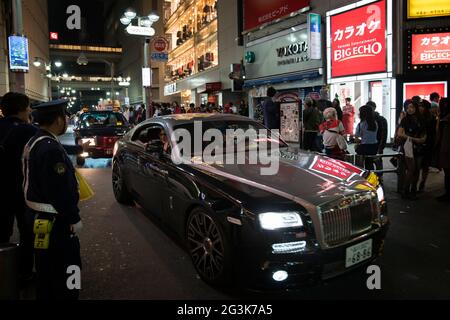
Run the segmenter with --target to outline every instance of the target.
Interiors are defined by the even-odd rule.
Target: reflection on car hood
[[[102,126],[100,127],[84,128],[79,130],[78,133],[79,136],[111,136],[122,135],[126,133],[129,129],[129,128],[125,126],[115,127],[104,127]]]
[[[285,198],[301,200],[316,206],[335,200],[345,195],[353,194],[357,192],[366,191],[372,187],[361,175],[364,171],[350,164],[310,153],[294,153],[287,151],[282,151],[280,159],[278,173],[274,175],[261,175],[261,168],[268,167],[260,164],[248,165],[248,158],[245,164],[207,164],[203,163],[195,164],[193,168],[210,176],[231,188],[238,188],[251,196],[253,193],[263,191],[276,194]],[[241,184],[246,185],[246,188],[239,188]]]

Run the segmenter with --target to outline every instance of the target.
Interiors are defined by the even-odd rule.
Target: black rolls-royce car
[[[110,111],[94,111],[83,113],[79,118],[74,128],[75,140],[75,144],[83,147],[83,153],[77,156],[77,164],[81,166],[84,165],[86,158],[112,158],[113,150],[116,141],[122,137],[130,128],[129,123],[121,113]]]
[[[330,278],[370,263],[381,254],[389,222],[382,187],[375,176],[350,164],[292,148],[274,133],[246,140],[249,147],[235,152],[243,152],[247,160],[252,146],[259,150],[261,141],[275,141],[279,149],[267,148],[268,152],[277,152],[279,163],[278,173],[274,175],[261,175],[262,164],[205,163],[201,155],[193,153],[192,163],[175,161],[177,152],[181,153],[177,145],[182,141],[173,133],[178,130],[195,133],[194,122],[201,121],[203,133],[208,129],[218,129],[226,139],[227,129],[265,129],[262,125],[248,118],[232,115],[183,114],[153,118],[142,123],[126,134],[114,147],[112,182],[114,194],[118,202],[128,204],[136,201],[174,231],[186,246],[198,274],[208,283],[217,285],[230,283],[234,275],[255,285],[287,288],[316,282]]]

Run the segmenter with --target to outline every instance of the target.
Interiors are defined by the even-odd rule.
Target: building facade
[[[276,98],[280,103],[283,115],[281,128],[282,134],[300,131],[302,107],[305,97],[316,99],[326,95],[331,100],[338,98],[342,106],[345,102],[345,98],[351,98],[356,110],[370,100],[377,102],[378,111],[389,120],[395,119],[396,107],[396,91],[395,70],[397,54],[393,45],[397,38],[393,23],[394,8],[391,0],[357,1],[340,0],[336,1],[325,1],[313,0],[309,1],[273,0],[263,8],[254,0],[244,0],[245,48],[245,67],[246,75],[245,86],[248,91],[248,99],[252,117],[261,117],[261,102],[266,96],[267,87],[272,86],[278,91]],[[294,136],[292,141],[297,142],[299,137]],[[393,137],[394,129],[389,133]],[[355,116],[355,122],[360,121]]]
[[[239,43],[240,36],[239,19],[242,8],[237,0],[188,0],[182,1],[181,0],[166,1],[165,14],[166,19],[165,28],[166,37],[169,41],[169,59],[166,66],[165,81],[166,83],[164,93],[167,98],[185,105],[190,103],[203,104],[212,103],[219,107],[231,102],[237,104],[242,97],[241,88],[234,87],[234,83],[230,78],[231,69],[233,65],[240,66],[242,58],[242,48]]]
[[[48,101],[51,95],[51,85],[49,80],[46,76],[46,71],[44,66],[36,68],[33,64],[34,57],[38,57],[46,61],[49,61],[48,27],[47,0],[25,0],[21,1],[12,0],[0,2],[0,47],[5,54],[0,57],[0,97],[9,91],[17,91],[27,94],[32,102]],[[29,68],[27,72],[23,73],[12,72],[9,67],[8,48],[8,36],[13,34],[18,34],[26,36],[28,40],[28,62]],[[16,7],[12,6],[14,1]],[[21,6],[18,10],[17,6]]]
[[[399,31],[398,52],[397,85],[397,114],[399,113],[405,100],[415,96],[419,96],[424,99],[430,99],[430,93],[437,92],[442,96],[448,96],[448,87],[450,80],[450,1],[427,1],[407,0],[396,2],[397,10],[400,14],[398,19]]]

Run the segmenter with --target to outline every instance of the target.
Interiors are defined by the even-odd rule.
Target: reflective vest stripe
[[[29,208],[39,212],[43,212],[47,213],[58,214],[55,208],[50,204],[39,203],[28,200],[29,175],[29,157],[32,150],[37,143],[46,139],[56,140],[48,136],[43,136],[38,138],[30,145],[31,139],[25,147],[22,159],[23,169],[24,183],[23,187],[24,189],[24,194],[26,203]]]

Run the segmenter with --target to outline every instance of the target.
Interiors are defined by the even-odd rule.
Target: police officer
[[[80,246],[77,235],[82,226],[78,206],[79,196],[75,170],[66,152],[56,137],[63,134],[67,131],[66,100],[57,100],[35,106],[36,115],[40,128],[33,138],[25,146],[23,157],[24,180],[24,191],[26,203],[30,214],[34,219],[36,269],[37,273],[37,299],[78,299],[79,292],[76,278],[69,279],[81,269]]]
[[[22,187],[23,182],[22,165],[22,154],[25,144],[36,134],[38,128],[30,124],[29,121],[31,111],[29,98],[25,95],[20,93],[10,92],[3,96],[0,106],[4,117],[0,119],[0,204],[1,208],[0,213],[0,243],[8,243],[13,233],[14,217],[16,217],[18,229],[20,234],[19,257],[19,275],[23,286],[33,278],[33,235],[30,226],[31,224],[25,220],[26,207]]]

